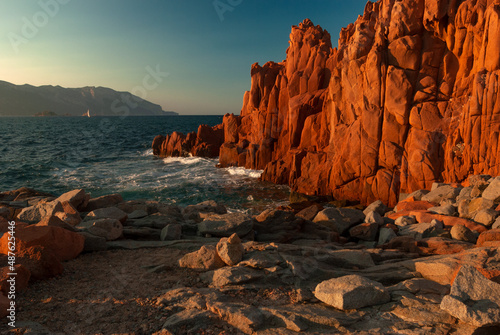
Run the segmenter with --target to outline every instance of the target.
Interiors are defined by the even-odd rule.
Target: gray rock
[[[489,185],[484,191],[483,190],[482,197],[488,200],[491,200],[496,203],[500,202],[500,177],[495,177],[489,184]]]
[[[485,209],[479,211],[475,214],[473,219],[477,222],[482,224],[488,227],[492,225],[493,224],[500,213],[494,210],[490,209]]]
[[[378,231],[379,225],[376,223],[362,223],[364,224],[357,225],[351,228],[350,227],[349,233],[351,237],[353,237],[366,241],[375,241]]]
[[[140,219],[133,220],[129,220],[126,224],[135,227],[147,227],[157,229],[161,229],[165,228],[168,224],[176,224],[177,220],[171,216],[158,213],[156,213]]]
[[[396,225],[400,227],[403,227],[416,224],[416,220],[415,216],[411,215],[413,216],[402,216],[396,219],[394,223]]]
[[[233,266],[239,263],[243,259],[244,248],[242,244],[240,239],[237,234],[233,234],[228,238],[222,238],[217,244],[216,248],[218,254],[223,261],[229,266]]]
[[[86,193],[83,189],[77,189],[72,191],[65,193],[56,199],[58,201],[62,203],[63,202],[69,202],[75,209],[80,210],[84,209],[87,206],[90,199],[90,195]]]
[[[338,309],[344,310],[357,309],[369,306],[386,303],[390,301],[390,295],[386,289],[381,284],[358,275],[349,275],[324,281],[317,285],[314,293],[317,299]]]
[[[94,221],[92,225],[88,227],[86,231],[96,236],[104,237],[107,241],[112,241],[117,239],[121,237],[123,232],[123,227],[120,221],[115,219],[99,219]]]
[[[428,211],[433,212],[437,214],[440,214],[450,216],[454,216],[457,212],[457,208],[454,206],[450,204],[446,204],[448,205],[444,205],[437,207],[432,207],[428,209]]]
[[[382,216],[377,212],[373,211],[371,211],[367,213],[365,217],[365,222],[368,223],[374,223],[380,226],[384,224],[384,220]]]
[[[54,213],[60,212],[64,212],[62,204],[58,201],[52,201],[48,202],[43,200],[33,206],[22,209],[18,216],[19,220],[26,223],[31,224],[37,223],[47,216],[52,216],[56,214]]]
[[[186,309],[168,317],[163,325],[162,329],[169,331],[171,333],[198,333],[198,332],[206,329],[208,325],[216,319],[216,317],[213,313],[206,310],[194,309]]]
[[[142,209],[137,209],[139,210],[134,210],[134,211],[128,214],[128,219],[140,219],[145,217],[148,216],[148,212]]]
[[[123,197],[119,194],[113,194],[109,195],[105,195],[97,198],[91,198],[85,208],[82,208],[81,211],[89,212],[98,209],[112,207],[118,204],[123,202]]]
[[[226,265],[219,256],[214,246],[206,245],[207,246],[202,246],[199,250],[185,255],[179,260],[179,267],[185,267],[190,268],[198,270],[212,270],[220,268]]]
[[[422,196],[423,197],[429,193],[431,191],[425,190],[417,190],[408,195],[408,199],[410,197],[414,197],[416,201],[418,201],[422,200]]]
[[[444,184],[444,185],[439,186],[424,196],[423,196],[421,200],[439,204],[444,200],[448,200],[449,199],[454,201],[459,194],[460,194],[461,188],[456,188],[449,185]]]
[[[479,212],[486,209],[494,209],[494,204],[492,200],[488,200],[481,197],[480,198],[476,198],[469,201],[465,200],[459,203],[459,208],[460,206],[459,212],[460,216],[466,218],[471,219]]]
[[[162,241],[171,240],[177,240],[181,239],[182,233],[182,225],[178,224],[169,224],[161,230],[160,238]]]
[[[206,304],[209,310],[219,316],[233,326],[237,328],[246,334],[253,334],[264,325],[265,319],[261,311],[256,307],[244,304],[225,302],[216,302],[212,304]]]
[[[368,216],[368,213],[373,212],[375,212],[382,216],[387,212],[387,207],[381,200],[377,200],[366,207],[366,209],[362,212],[366,215],[364,216]]]
[[[105,208],[100,208],[88,213],[84,221],[104,219],[114,219],[120,221],[121,223],[125,223],[128,217],[127,213],[126,213],[118,208],[114,207],[109,207]]]
[[[226,214],[227,210],[225,206],[218,204],[212,200],[208,200],[210,201],[205,201],[195,205],[190,205],[183,209],[182,213],[185,219],[196,219],[196,217],[200,217],[200,214]],[[206,217],[208,215],[201,215]]]
[[[468,228],[462,225],[456,224],[451,228],[450,232],[452,239],[473,243],[475,243],[477,239],[476,235]]]
[[[488,279],[472,266],[464,265],[459,271],[452,285],[450,295],[444,297],[439,307],[462,321],[479,327],[500,325],[500,284],[494,282]]]
[[[302,218],[309,221],[312,221],[314,218],[323,208],[322,206],[318,204],[314,204],[314,205],[308,207],[302,210],[296,214],[296,217]]]
[[[429,237],[436,236],[438,232],[442,231],[444,227],[442,222],[437,220],[432,220],[432,223],[422,223],[401,227],[397,235],[404,236],[408,236],[412,237],[416,240],[420,240]]]
[[[317,214],[313,221],[317,223],[319,222],[328,221],[332,223],[336,228],[337,232],[341,234],[343,233],[353,226],[359,224],[363,222],[365,218],[363,212],[358,210],[349,208],[344,208],[330,207],[323,210]]]
[[[264,277],[264,272],[245,267],[236,266],[234,267],[223,267],[219,269],[212,271],[206,272],[199,277],[206,282],[210,283],[213,287],[222,287],[228,285],[238,285],[248,283],[260,279]]]
[[[83,252],[87,252],[102,251],[107,249],[107,245],[106,240],[104,237],[97,236],[87,232],[80,232],[79,234],[85,237]]]
[[[283,225],[284,222],[291,222],[295,220],[295,215],[290,211],[286,211],[274,209],[267,209],[255,217],[256,221],[264,225],[269,225],[274,226],[279,225]]]
[[[460,201],[465,200],[472,200],[473,197],[471,196],[472,188],[473,187],[463,187],[456,199],[456,201],[457,205]]]
[[[222,237],[228,237],[235,233],[239,236],[243,236],[249,233],[253,228],[253,221],[251,217],[242,213],[230,213],[221,215],[215,214],[210,216],[198,224],[198,230],[201,235],[209,234],[213,236]]]
[[[381,245],[390,242],[393,238],[397,237],[397,234],[392,229],[388,228],[382,228],[379,230],[379,234],[378,245]]]

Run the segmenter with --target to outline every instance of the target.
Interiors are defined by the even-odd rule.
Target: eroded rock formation
[[[292,29],[286,60],[280,63],[268,62],[264,66],[252,65],[251,74],[252,79],[251,90],[245,93],[240,116],[226,115],[221,126],[212,131],[225,134],[219,153],[221,166],[236,165],[265,170],[261,178],[277,183],[289,184],[294,190],[307,194],[319,194],[368,203],[378,198],[390,205],[396,204],[399,193],[430,187],[433,181],[462,182],[471,174],[500,175],[498,138],[500,131],[499,71],[500,67],[500,0],[381,0],[374,3],[368,1],[363,15],[340,32],[339,47],[331,49],[330,34],[307,19]],[[217,155],[218,134],[206,139],[199,132],[185,137],[177,133],[155,139],[153,147],[157,155],[180,155],[187,152]]]

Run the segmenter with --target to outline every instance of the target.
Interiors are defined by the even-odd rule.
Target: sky
[[[250,67],[255,61],[262,65],[268,61],[278,62],[285,59],[291,27],[308,18],[331,34],[333,47],[337,45],[340,29],[355,21],[363,12],[366,0],[110,0],[0,0],[0,80],[20,85],[58,85],[66,87],[102,86],[121,91],[129,91],[160,105],[164,110],[177,112],[183,115],[200,115],[234,113],[240,113],[244,91],[251,89]]]

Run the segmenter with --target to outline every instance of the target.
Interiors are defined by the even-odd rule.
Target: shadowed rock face
[[[308,194],[332,195],[338,198],[361,201],[366,204],[378,199],[389,205],[395,205],[399,193],[430,187],[433,181],[462,182],[471,174],[500,175],[498,139],[500,131],[500,97],[498,92],[500,68],[500,1],[484,0],[440,0],[436,1],[414,0],[382,0],[375,3],[368,2],[363,15],[340,32],[339,47],[332,50],[329,33],[307,20],[292,28],[286,60],[280,63],[253,64],[251,90],[245,93],[241,116],[225,115],[223,123],[224,142],[220,148],[220,162],[222,166],[236,165],[265,170],[262,179],[278,183],[289,184],[294,190]],[[155,153],[162,155],[175,154],[171,147],[185,143],[172,134],[156,146]]]

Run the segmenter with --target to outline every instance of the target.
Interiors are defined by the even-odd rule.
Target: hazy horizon
[[[186,2],[153,0],[142,2],[131,0],[112,0],[104,2],[95,0],[42,0],[34,2],[0,2],[1,13],[8,13],[0,22],[3,38],[0,45],[4,51],[0,59],[2,71],[0,80],[19,85],[43,86],[47,85],[77,88],[89,86],[106,87],[118,91],[128,91],[161,106],[166,111],[174,111],[182,115],[220,115],[240,112],[244,92],[250,88],[250,66],[256,62],[279,61],[285,60],[291,26],[296,25],[308,18],[330,32],[335,47],[341,28],[354,21],[363,11],[366,1],[357,0],[348,2],[319,0],[305,2],[297,0],[288,1],[204,0]]]

